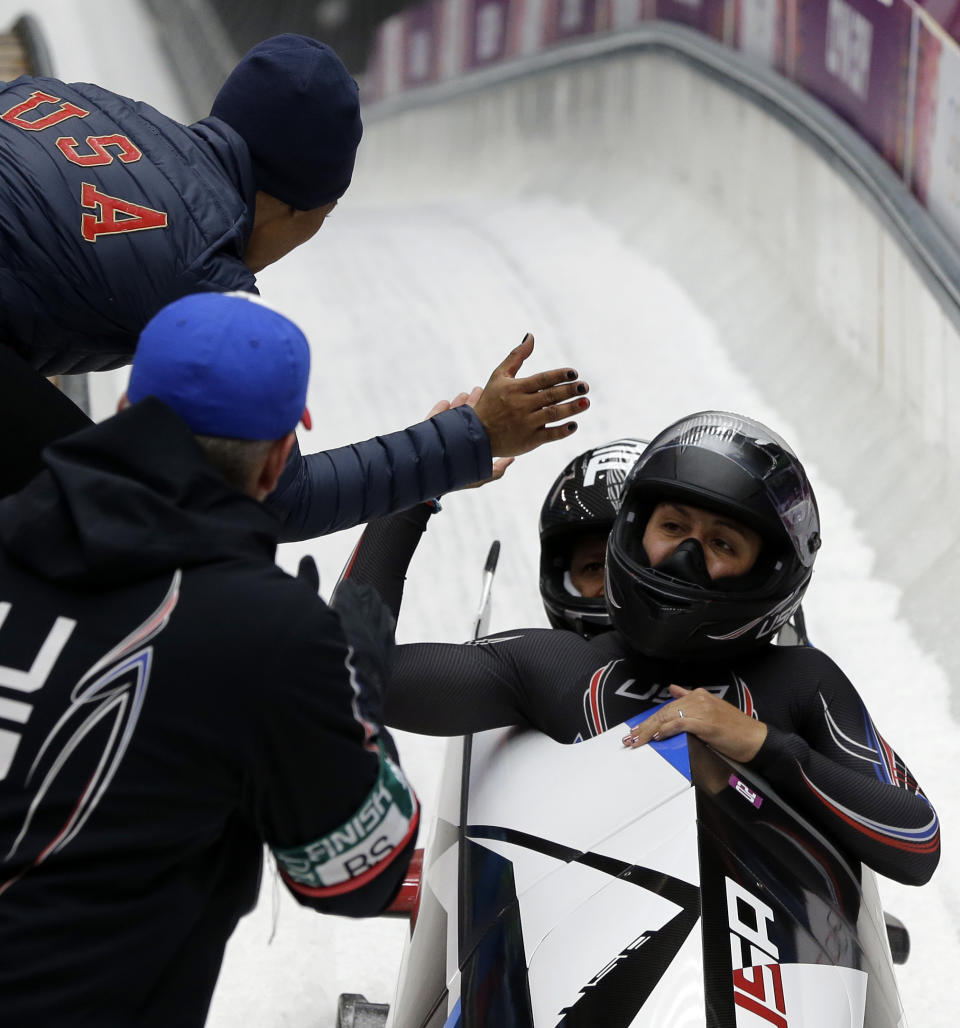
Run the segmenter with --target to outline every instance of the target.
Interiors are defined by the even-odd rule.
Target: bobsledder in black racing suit
[[[699,662],[652,659],[634,651],[616,629],[586,639],[566,629],[521,628],[494,634],[468,644],[421,643],[397,646],[384,712],[385,722],[394,728],[431,735],[461,735],[504,726],[530,726],[565,744],[591,737],[670,700],[669,684],[706,689],[768,726],[766,741],[747,767],[757,772],[849,854],[891,879],[918,886],[931,878],[940,857],[938,816],[903,760],[880,735],[855,687],[827,655],[812,647],[767,645],[736,657]],[[373,584],[396,616],[399,612],[405,571],[430,514],[425,505],[369,524],[347,569],[349,579]]]

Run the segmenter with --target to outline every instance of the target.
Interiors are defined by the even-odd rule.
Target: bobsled
[[[504,728],[449,742],[436,822],[424,854],[422,871],[408,894],[412,928],[394,998],[385,1022],[395,1028],[760,1028],[905,1028],[888,933],[873,872],[847,857],[759,777],[686,734],[633,750],[623,748],[617,728],[580,744],[562,745],[535,731]]]

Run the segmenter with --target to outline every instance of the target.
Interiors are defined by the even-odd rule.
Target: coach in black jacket
[[[304,410],[309,359],[306,340],[292,323],[253,299],[207,294],[184,298],[162,311],[145,329],[131,377],[132,407],[49,448],[44,471],[24,490],[0,503],[0,966],[0,1025],[190,1026],[203,1024],[227,938],[257,896],[263,842],[270,844],[293,896],[318,910],[355,916],[376,915],[397,891],[415,843],[420,808],[378,718],[379,684],[392,630],[364,638],[357,625],[357,596],[341,611],[330,609],[305,582],[288,577],[273,562],[280,521],[258,501],[272,489]],[[361,611],[368,626],[381,614],[372,607]]]

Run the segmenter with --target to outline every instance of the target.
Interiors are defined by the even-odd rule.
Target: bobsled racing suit
[[[716,662],[697,663],[656,660],[633,651],[615,629],[588,640],[571,631],[535,628],[501,632],[464,645],[427,643],[398,646],[384,708],[384,722],[398,729],[434,735],[461,735],[509,725],[531,726],[566,744],[592,737],[670,699],[669,684],[708,689],[769,727],[764,744],[749,765],[850,854],[887,877],[909,884],[922,884],[930,878],[939,860],[940,838],[938,817],[905,763],[878,732],[856,689],[828,656],[812,647],[767,646],[757,651]],[[430,515],[426,504],[370,524],[358,545],[347,571],[350,579],[375,585],[387,604],[398,614],[405,569]]]
[[[358,917],[380,913],[400,885],[415,843],[420,806],[395,761],[388,733],[380,729],[371,668],[349,612],[330,609],[306,582],[288,577],[273,562],[280,521],[262,505],[226,486],[181,420],[165,405],[149,398],[109,420],[74,434],[46,450],[46,469],[25,489],[0,503],[0,995],[0,1024],[143,1028],[203,1025],[228,936],[257,899],[264,842],[276,856],[283,880],[297,901],[322,911]]]
[[[256,189],[248,145],[227,123],[211,117],[185,127],[151,107],[89,83],[66,83],[54,78],[24,76],[0,85],[0,348],[0,403],[8,453],[0,469],[0,497],[19,490],[40,470],[42,448],[90,420],[42,376],[106,370],[130,364],[141,329],[161,307],[191,292],[257,291],[253,274],[243,261],[253,227]],[[281,540],[300,540],[347,528],[490,476],[491,460],[488,435],[471,408],[463,407],[403,430],[330,451],[302,456],[296,447],[270,502],[285,520]]]

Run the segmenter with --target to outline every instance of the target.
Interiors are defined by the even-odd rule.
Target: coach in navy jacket
[[[0,86],[0,345],[6,345],[0,370],[6,420],[17,419],[18,453],[7,457],[2,493],[17,488],[37,471],[41,446],[83,422],[34,376],[21,380],[14,359],[45,375],[105,370],[130,363],[140,330],[161,307],[183,295],[204,291],[256,291],[254,274],[313,236],[349,185],[362,132],[357,86],[334,52],[314,39],[287,34],[263,42],[246,55],[224,84],[207,119],[185,127],[148,106],[90,84],[24,77]],[[348,526],[490,476],[492,456],[510,456],[541,441],[507,439],[478,411],[462,408],[408,429],[331,452],[301,457],[296,448],[273,502],[286,518],[283,539],[303,539]]]

